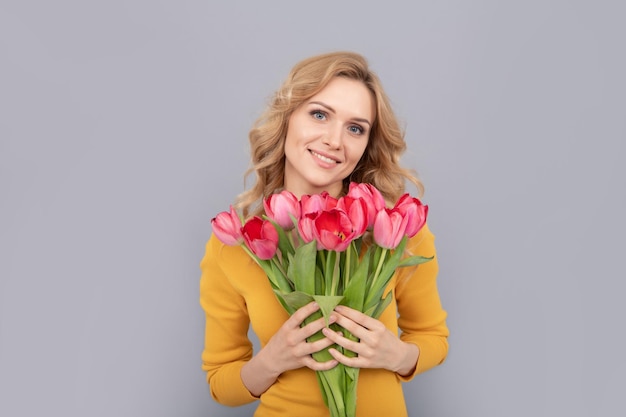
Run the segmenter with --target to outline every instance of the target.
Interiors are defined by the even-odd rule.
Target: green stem
[[[344,271],[343,278],[344,276],[343,284],[343,288],[344,292],[349,282],[351,271],[351,254],[353,246],[353,242],[351,242],[346,252],[345,262],[344,267]]]
[[[287,277],[287,274],[283,267],[281,263],[277,261],[276,257],[272,257],[271,260],[277,267],[284,276]]]
[[[374,289],[375,287],[374,285],[379,275],[385,260],[388,249],[384,248],[382,248],[382,252],[376,269],[374,277],[372,281],[371,286],[370,288]]]
[[[338,295],[337,290],[339,282],[339,273],[340,257],[340,253],[336,252],[334,265],[333,270],[332,282],[331,287],[331,293],[328,295]]]

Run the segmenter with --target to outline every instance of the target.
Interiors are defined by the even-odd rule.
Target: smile
[[[334,163],[338,164],[341,163],[337,160],[332,159],[317,153],[315,151],[311,150],[309,150],[310,153],[322,161],[328,163]]]

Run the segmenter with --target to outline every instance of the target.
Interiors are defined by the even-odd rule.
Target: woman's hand
[[[386,328],[383,323],[356,310],[343,306],[337,306],[331,316],[331,321],[335,322],[360,340],[360,342],[353,341],[327,328],[323,328],[323,334],[333,342],[359,355],[353,358],[345,356],[332,347],[329,351],[338,362],[348,366],[360,368],[381,368],[396,372],[401,375],[409,375],[414,371],[419,355],[419,348],[414,344],[404,342]]]
[[[243,366],[241,372],[241,377],[244,384],[253,395],[258,396],[267,390],[284,371],[306,367],[316,371],[330,369],[337,365],[337,360],[331,360],[324,362],[318,362],[310,355],[333,344],[332,340],[325,338],[309,343],[306,339],[325,327],[325,319],[321,318],[301,327],[302,322],[313,313],[319,310],[317,303],[311,302],[298,310],[285,322],[259,353]]]
[[[306,339],[325,327],[325,322],[323,318],[314,321],[302,327],[299,327],[305,319],[320,309],[316,302],[312,302],[299,309],[285,322],[274,336],[269,341],[264,349],[267,356],[271,358],[275,365],[275,371],[279,374],[288,370],[300,368],[304,366],[316,371],[330,369],[338,363],[334,360],[320,363],[313,359],[311,355],[333,344],[331,340],[325,338],[309,343]]]

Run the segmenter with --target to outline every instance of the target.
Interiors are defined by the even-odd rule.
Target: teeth
[[[310,152],[319,159],[325,162],[330,163],[336,163],[338,162],[334,160],[326,157],[317,153],[313,151]]]

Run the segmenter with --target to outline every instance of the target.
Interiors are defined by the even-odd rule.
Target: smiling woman
[[[407,244],[410,253],[435,259],[416,268],[404,268],[393,277],[387,289],[393,293],[390,303],[377,320],[345,306],[336,307],[330,320],[358,338],[356,342],[326,329],[319,341],[306,340],[327,326],[323,318],[304,325],[305,320],[320,308],[316,303],[310,303],[289,316],[277,299],[262,269],[249,258],[241,246],[227,246],[212,235],[201,264],[200,302],[206,314],[205,347],[202,358],[213,398],[226,405],[241,405],[259,399],[255,417],[329,416],[318,386],[315,371],[331,370],[339,364],[361,369],[357,389],[357,416],[407,416],[401,383],[443,362],[447,354],[448,331],[436,284],[437,268],[433,234],[424,226]],[[421,182],[397,162],[407,146],[380,82],[363,57],[355,53],[337,52],[313,57],[298,63],[250,133],[252,164],[250,172],[256,175],[256,183],[238,198],[235,206],[244,219],[281,210],[280,205],[289,205],[289,212],[304,211],[323,200],[320,195],[339,197],[348,193],[350,182],[361,183],[351,191],[358,198],[379,202],[377,209],[397,200],[404,192],[406,182],[412,182],[421,193]],[[261,240],[270,230],[263,230],[263,221],[251,222],[250,230],[242,230],[238,212],[232,209],[213,222],[219,232],[240,229],[245,240],[247,234]],[[348,357],[331,348],[332,359],[318,363],[311,355],[335,344],[350,349],[357,357]],[[247,335],[250,323],[260,341],[261,349],[255,353]],[[382,236],[391,246],[396,236]],[[329,249],[336,250],[338,241],[329,241]],[[340,219],[328,219],[328,223],[341,223]],[[355,230],[341,230],[345,234],[353,234]],[[372,192],[376,189],[382,193],[376,197]]]
[[[372,95],[362,82],[336,76],[324,89],[294,111],[289,120],[285,144],[285,163],[284,186],[298,197],[308,194],[315,194],[326,191],[333,195],[341,194],[343,186],[343,179],[349,177],[364,153],[368,142],[370,126],[375,114]]]

